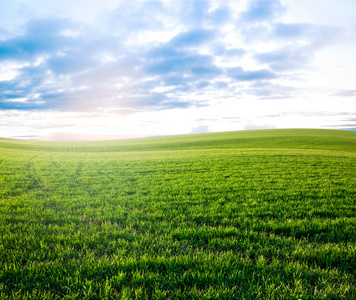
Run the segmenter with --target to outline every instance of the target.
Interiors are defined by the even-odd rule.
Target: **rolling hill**
[[[356,299],[356,132],[332,130],[297,129],[280,129],[200,134],[129,140],[86,142],[47,142],[0,139],[0,299]]]

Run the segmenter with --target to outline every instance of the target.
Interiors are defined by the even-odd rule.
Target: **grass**
[[[166,137],[119,141],[85,142],[41,142],[0,139],[0,299],[356,299],[356,239],[356,132],[325,130],[261,130]]]

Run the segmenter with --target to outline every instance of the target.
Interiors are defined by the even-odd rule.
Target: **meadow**
[[[286,130],[262,130],[203,134],[114,141],[80,142],[47,142],[0,139],[0,299],[356,299],[356,132],[329,130],[290,129]]]

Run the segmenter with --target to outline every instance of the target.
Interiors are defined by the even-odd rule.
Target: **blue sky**
[[[356,129],[356,29],[356,0],[267,1],[102,1],[0,1],[0,137],[51,140],[80,140],[126,138],[176,134],[269,128],[313,128]]]

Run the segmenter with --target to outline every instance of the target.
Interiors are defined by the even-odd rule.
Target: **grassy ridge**
[[[321,130],[264,130],[118,141],[67,143],[21,141],[0,139],[0,299],[252,299],[356,299],[356,205],[356,134],[352,132]]]
[[[186,135],[140,139],[87,142],[47,142],[5,139],[0,139],[0,148],[20,149],[23,150],[59,152],[117,152],[179,150],[216,149],[257,148],[282,148],[305,149],[335,150],[356,152],[356,136],[354,132],[337,130],[301,129],[280,129],[278,130],[261,130],[215,133]]]

